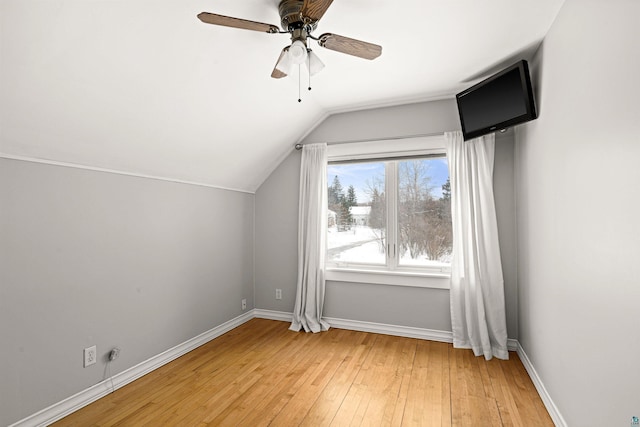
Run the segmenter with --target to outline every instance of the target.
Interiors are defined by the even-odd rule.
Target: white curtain
[[[292,323],[290,329],[296,331],[303,329],[307,332],[317,332],[329,330],[329,324],[321,319],[323,309],[325,286],[324,270],[327,224],[327,144],[310,144],[303,146],[300,177],[300,190],[298,232],[298,264],[297,291]]]
[[[508,359],[504,290],[493,189],[493,171],[495,138],[493,134],[468,141],[463,141],[462,132],[445,133],[450,174],[453,239],[453,252],[450,293],[451,312],[454,347],[472,349],[476,356],[483,355],[488,360],[494,357]]]

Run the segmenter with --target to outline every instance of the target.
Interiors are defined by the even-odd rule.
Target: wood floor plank
[[[331,337],[327,334],[311,335],[303,334],[304,342],[304,351],[298,351],[288,357],[279,357],[273,360],[274,367],[285,374],[281,380],[259,399],[255,406],[255,410],[242,420],[243,425],[267,425],[273,422],[288,405],[305,384],[315,379],[318,374],[326,365],[330,356],[321,349],[328,349]],[[295,406],[295,403],[287,409],[291,412]]]
[[[365,414],[365,418],[369,419],[369,413],[371,413],[371,418],[376,420],[375,414],[382,412],[382,425],[400,426],[403,418],[408,389],[414,362],[417,343],[418,339],[411,339],[396,337],[392,342],[392,346],[388,349],[394,353],[388,354],[383,366],[384,366],[377,382],[378,387],[374,391],[380,410]],[[384,399],[380,399],[379,396],[384,396]]]
[[[251,357],[252,365],[241,368],[245,373],[259,376],[250,388],[243,387],[243,382],[233,378],[239,374],[233,371],[215,381],[211,381],[206,385],[211,391],[204,400],[197,402],[202,408],[200,412],[206,414],[201,420],[206,423],[219,424],[226,418],[231,422],[243,419],[247,414],[248,406],[242,402],[252,402],[254,407],[263,408],[259,404],[260,400],[265,398],[282,385],[287,376],[294,377],[301,375],[306,371],[305,367],[292,369],[290,360],[306,360],[313,351],[307,344],[309,337],[302,336],[295,339],[289,338],[296,333],[287,330],[284,334],[261,344],[260,352],[253,352],[246,357]],[[181,424],[187,424],[193,421],[198,416],[188,411],[179,411],[175,419],[180,420]],[[260,395],[254,394],[255,389],[263,391]],[[270,373],[265,376],[265,371]]]
[[[342,362],[332,378],[302,421],[301,426],[312,426],[329,425],[334,418],[360,369],[362,365],[368,356],[369,352],[373,345],[374,340],[371,334],[361,333],[355,333],[351,331],[349,335],[345,336],[345,341],[353,343],[353,349],[350,353]]]
[[[410,371],[415,352],[416,340],[389,336],[379,336],[354,381],[354,385],[347,395],[333,422],[334,425],[365,425],[371,420],[378,420],[384,425],[391,425],[395,422],[401,422],[406,398],[400,394],[404,380],[408,380],[404,373]]]
[[[474,357],[470,350],[454,349],[451,344],[361,332],[334,329],[320,334],[307,334],[288,331],[288,323],[259,319],[254,319],[60,420],[53,426],[281,426],[470,426],[554,426],[552,421],[517,355],[511,352],[509,361]]]
[[[455,349],[451,348],[450,355],[452,363],[451,371],[452,421],[452,426],[463,426],[475,424],[485,426],[502,426],[496,400],[486,395],[479,365],[484,362],[483,358],[474,357],[472,350]]]
[[[280,412],[271,425],[278,426],[284,426],[299,425],[306,416],[326,387],[332,379],[347,356],[353,349],[352,344],[342,340],[333,340],[330,342],[323,344],[319,354],[325,353],[316,361],[317,365],[309,373],[309,375],[291,399],[286,409]]]
[[[351,388],[350,388],[333,420],[331,425],[339,426],[360,425],[369,404],[370,396],[372,387],[371,382],[376,379],[374,371],[375,365],[380,363],[380,349],[388,338],[384,336],[376,336],[374,343],[358,373],[354,379]]]
[[[418,341],[415,358],[403,420],[403,425],[410,426],[440,426],[451,425],[451,415],[448,358],[448,344],[426,341]]]
[[[546,409],[541,399],[537,393],[520,359],[516,356],[505,363],[503,367],[510,385],[510,391],[517,407],[520,417],[520,421],[523,425],[530,426],[542,426],[553,425],[553,422]]]

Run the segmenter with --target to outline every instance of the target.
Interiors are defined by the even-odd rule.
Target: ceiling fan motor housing
[[[281,26],[284,31],[290,31],[298,29],[305,29],[307,33],[313,32],[317,25],[317,21],[306,20],[309,22],[304,21],[300,13],[304,4],[304,0],[282,0],[279,4],[279,14],[281,18]]]

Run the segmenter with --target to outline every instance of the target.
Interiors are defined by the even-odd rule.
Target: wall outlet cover
[[[95,345],[84,349],[83,353],[84,357],[84,365],[83,365],[85,368],[96,363],[97,359],[97,348]]]

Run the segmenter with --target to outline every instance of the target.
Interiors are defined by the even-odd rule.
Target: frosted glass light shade
[[[310,75],[314,75],[321,71],[325,66],[324,64],[314,52],[310,49],[307,52],[308,58],[307,65],[309,69]]]
[[[292,63],[290,54],[289,49],[286,49],[276,65],[276,69],[289,76]]]
[[[299,40],[295,40],[289,48],[288,52],[291,59],[291,64],[301,64],[305,62],[307,55],[307,49],[304,43]]]

